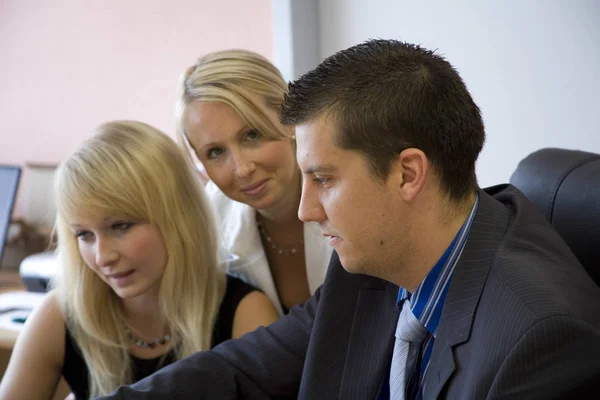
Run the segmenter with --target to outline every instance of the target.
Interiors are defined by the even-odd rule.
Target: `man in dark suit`
[[[440,398],[461,399],[600,397],[600,289],[593,283],[562,239],[519,191],[507,185],[480,190],[477,185],[474,165],[485,139],[481,114],[455,69],[440,56],[417,46],[393,40],[373,40],[337,53],[292,84],[282,108],[282,122],[296,126],[298,162],[304,177],[299,214],[302,220],[317,222],[335,250],[325,283],[309,301],[274,324],[181,361],[132,386],[118,389],[109,399],[233,399],[237,398],[366,399]]]

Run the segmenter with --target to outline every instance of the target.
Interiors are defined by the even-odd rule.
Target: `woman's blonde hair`
[[[250,128],[255,129],[267,138],[274,140],[291,139],[285,128],[277,121],[273,122],[259,107],[256,103],[256,98],[263,98],[265,106],[274,110],[279,114],[280,107],[287,92],[287,85],[278,69],[261,55],[249,51],[233,49],[210,53],[198,59],[194,65],[186,69],[178,83],[176,108],[175,115],[177,135],[182,144],[188,143],[184,125],[186,110],[189,104],[196,100],[205,101],[221,102],[230,106]]]
[[[147,124],[130,121],[116,121],[101,125],[92,136],[56,170],[55,197],[57,209],[56,230],[58,238],[58,254],[61,272],[55,282],[56,292],[65,316],[68,329],[80,348],[90,372],[90,397],[108,394],[121,384],[132,383],[132,371],[128,342],[124,330],[125,315],[119,297],[84,262],[79,252],[77,239],[68,225],[81,213],[96,212],[121,218],[130,218],[152,224],[160,230],[168,253],[168,259],[161,282],[159,296],[160,309],[156,311],[168,326],[175,341],[176,360],[210,348],[214,325],[225,290],[226,281],[224,273],[217,266],[215,237],[212,218],[201,187],[189,161],[181,149],[171,138]]]

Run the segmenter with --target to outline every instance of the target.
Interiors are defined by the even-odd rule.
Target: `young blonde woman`
[[[295,139],[293,130],[279,123],[278,114],[287,86],[279,71],[265,58],[252,52],[240,50],[226,50],[205,55],[185,71],[179,82],[176,110],[177,131],[182,142],[193,150],[209,178],[206,189],[211,205],[215,208],[222,242],[228,253],[237,258],[237,262],[230,263],[229,273],[239,276],[267,294],[282,315],[291,307],[307,300],[323,282],[332,250],[324,239],[318,226],[301,222],[297,215],[300,200],[302,179],[295,157]]]
[[[179,146],[169,137],[144,123],[121,121],[105,124],[57,169],[56,188],[58,253],[62,270],[54,289],[28,319],[25,330],[19,337],[6,373],[0,387],[0,399],[51,399],[61,376],[66,379],[78,400],[109,393],[120,385],[134,382],[177,360],[274,321],[278,317],[275,308],[265,295],[239,280],[227,276],[217,263],[212,220],[191,165]]]

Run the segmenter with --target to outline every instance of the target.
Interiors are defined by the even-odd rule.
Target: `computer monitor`
[[[21,173],[21,168],[16,166],[0,165],[0,262],[1,262],[10,222],[16,195]]]

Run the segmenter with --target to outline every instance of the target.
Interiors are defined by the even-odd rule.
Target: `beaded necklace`
[[[139,347],[145,347],[153,349],[160,345],[165,345],[171,341],[172,337],[170,334],[165,335],[162,339],[156,338],[152,341],[148,342],[135,336],[134,335],[129,327],[126,324],[124,327],[128,340],[132,342]]]
[[[296,244],[292,246],[284,248],[276,245],[268,234],[264,225],[264,224],[260,218],[258,213],[256,213],[256,220],[258,229],[260,233],[264,238],[269,245],[273,249],[280,255],[288,256],[292,256],[298,253],[300,248],[303,244],[303,240],[301,240]]]

